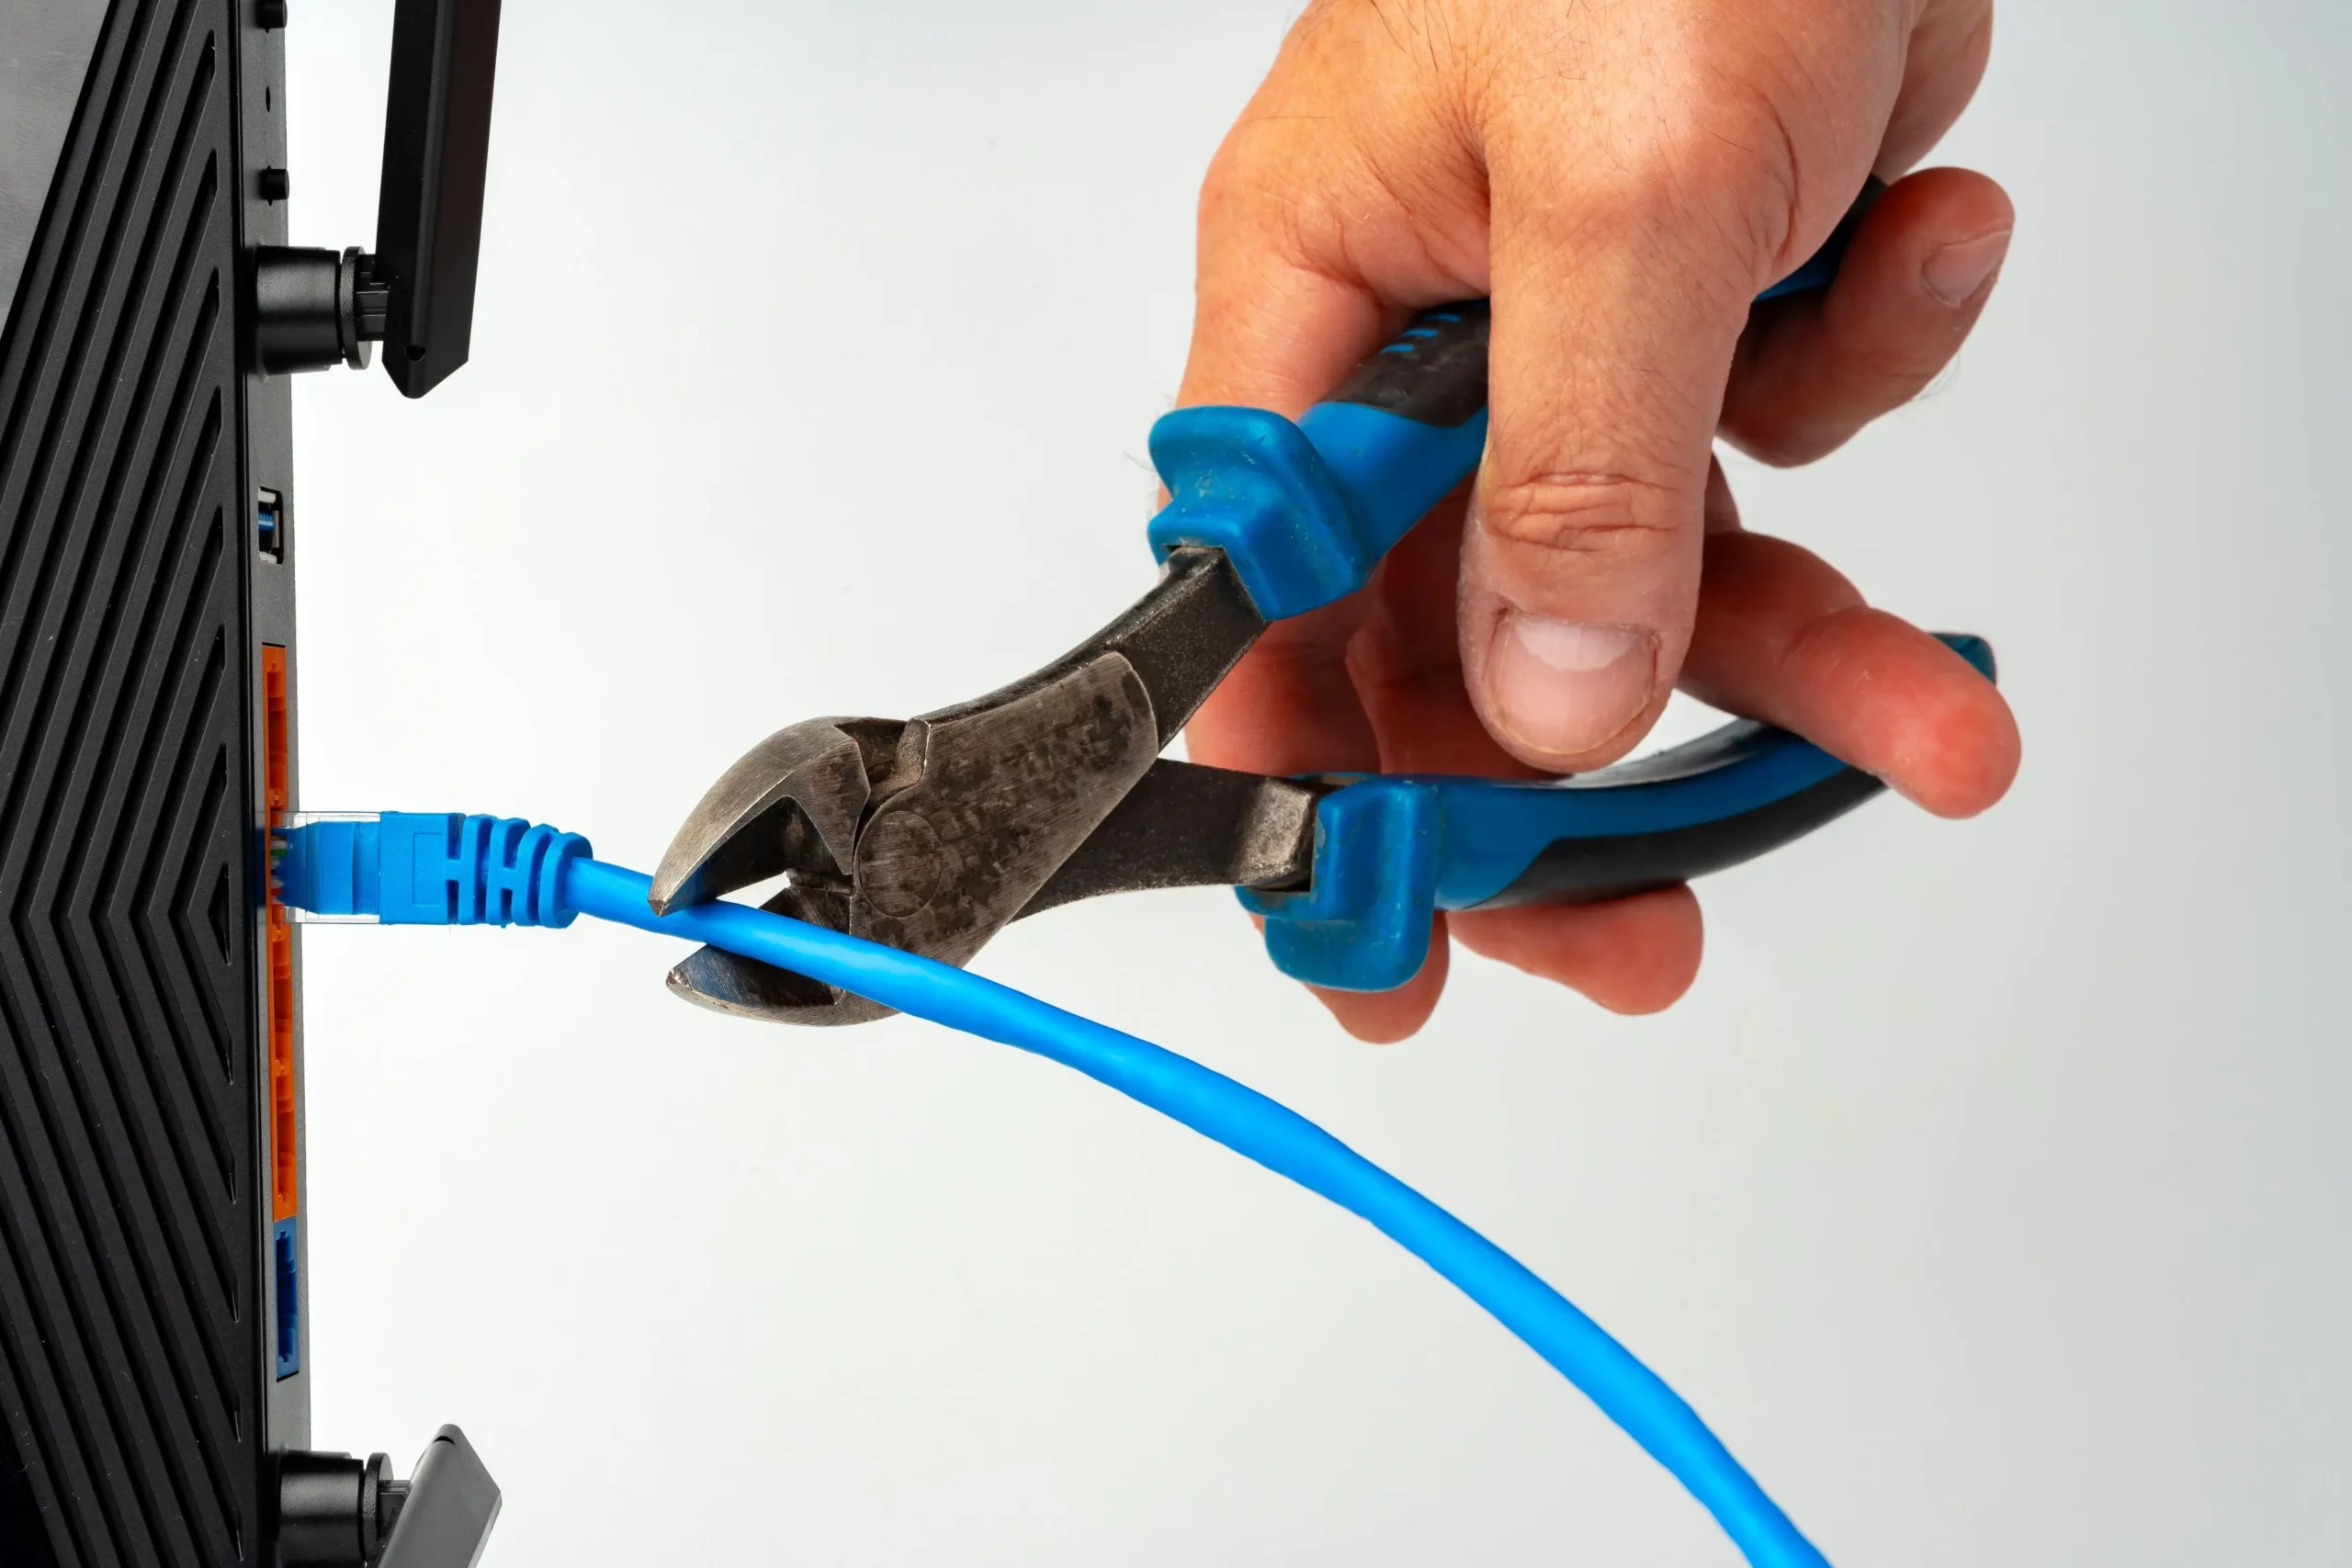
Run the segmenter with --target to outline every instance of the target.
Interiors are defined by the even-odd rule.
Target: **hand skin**
[[[1798,731],[1940,816],[1971,816],[1999,799],[2018,768],[2019,737],[1998,693],[1930,637],[1864,602],[1835,569],[1794,545],[1743,531],[1712,446],[1719,438],[1769,463],[1808,463],[1918,392],[1951,360],[1991,292],[2014,220],[2006,195],[1984,176],[1953,168],[1909,174],[1972,96],[1990,46],[1991,0],[1317,0],[1216,157],[1201,199],[1196,324],[1180,400],[1303,412],[1419,308],[1491,295],[1490,442],[1476,485],[1430,513],[1351,599],[1273,627],[1187,728],[1195,761],[1261,772],[1412,771],[1526,777],[1598,768],[1634,747],[1675,689]],[[1442,916],[1424,970],[1395,992],[1318,994],[1347,1030],[1369,1041],[1402,1040],[1426,1022],[1444,983],[1450,938],[1627,1013],[1668,1006],[1694,978],[1702,942],[1697,901],[1680,887],[1592,907],[1517,908]],[[1815,252],[1872,172],[1894,183],[1862,224],[1831,289],[1749,308],[1753,297]]]

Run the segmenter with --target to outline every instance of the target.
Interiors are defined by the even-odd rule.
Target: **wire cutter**
[[[1476,300],[1428,310],[1296,423],[1264,410],[1198,406],[1164,415],[1150,433],[1149,454],[1172,499],[1148,529],[1163,572],[1140,601],[1074,650],[1000,691],[908,720],[816,718],[772,734],[720,776],[674,837],[651,883],[658,912],[786,875],[768,909],[962,966],[1010,921],[1104,893],[1206,885],[1236,886],[1282,971],[1319,987],[1377,991],[1405,983],[1425,960],[1434,912],[1535,901],[1589,902],[1682,882],[1787,844],[1857,806],[1883,785],[1790,733],[1740,721],[1682,747],[1583,775],[1533,783],[1426,776],[1269,777],[1175,761],[1159,754],[1272,621],[1308,612],[1364,586],[1382,555],[1476,468],[1486,439],[1488,307]],[[802,976],[705,947],[671,972],[672,989],[729,1012],[808,1024],[865,1022],[889,1010]],[[1863,202],[1822,254],[1764,297],[1826,283]],[[1990,679],[1992,652],[1980,638],[1945,637]]]

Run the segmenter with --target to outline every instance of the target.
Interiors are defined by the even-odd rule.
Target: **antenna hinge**
[[[325,249],[263,247],[254,254],[254,360],[266,374],[281,374],[326,369],[339,364],[364,370],[370,364],[371,345],[385,337],[390,293],[378,275],[374,257],[356,246],[338,254]]]

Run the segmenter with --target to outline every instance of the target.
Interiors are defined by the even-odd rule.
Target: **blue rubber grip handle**
[[[1741,722],[1683,748],[1589,775],[1536,783],[1387,775],[1350,781],[1318,802],[1313,869],[1304,892],[1240,891],[1244,904],[1264,919],[1267,948],[1282,970],[1312,985],[1381,991],[1405,983],[1426,960],[1433,913],[1529,902],[1587,902],[1671,885],[1747,860],[1802,836],[1880,792],[1881,784],[1790,733]],[[1427,310],[1295,423],[1268,411],[1203,406],[1164,415],[1151,433],[1151,455],[1172,497],[1148,530],[1160,558],[1183,547],[1221,549],[1261,616],[1270,621],[1305,614],[1363,588],[1384,556],[1430,508],[1475,472],[1486,446],[1489,305],[1476,299]],[[1880,186],[1871,183],[1822,251],[1760,299],[1826,286]],[[1992,650],[1973,637],[1945,639],[1990,679]]]
[[[1266,411],[1214,407],[1182,409],[1163,417],[1151,432],[1151,453],[1172,500],[1150,526],[1150,541],[1162,560],[1178,547],[1209,547],[1225,551],[1261,615],[1273,621],[1318,608],[1363,587],[1382,557],[1434,505],[1476,470],[1487,440],[1489,306],[1472,299],[1427,310],[1295,423]],[[1829,283],[1864,212],[1883,187],[1872,181],[1820,251],[1760,300]]]
[[[1318,802],[1313,864],[1306,891],[1273,893],[1241,889],[1243,904],[1265,919],[1268,950],[1285,974],[1339,990],[1385,990],[1412,978],[1425,959],[1433,913],[1531,902],[1585,903],[1673,885],[1755,858],[1816,829],[1882,791],[1883,783],[1786,730],[1742,720],[1679,748],[1591,773],[1540,782],[1385,774],[1351,780]],[[1941,639],[1989,680],[1996,675],[1992,649],[1983,638],[1949,633]]]

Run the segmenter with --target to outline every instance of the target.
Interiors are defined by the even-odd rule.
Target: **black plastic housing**
[[[251,0],[113,0],[103,22],[0,343],[0,1562],[10,1568],[265,1568],[274,1558],[275,1451],[308,1445],[307,1379],[271,1343],[280,1320],[301,1326],[300,1265],[281,1314],[272,1256],[269,1008],[260,827],[266,816],[262,650],[279,669],[281,790],[291,788],[293,499],[287,386],[249,373],[248,267],[255,246],[284,243],[284,207],[264,200],[259,171],[284,167],[282,48]],[[300,944],[283,940],[279,1026],[292,1069]],[[275,553],[260,547],[256,496],[267,494]],[[306,1217],[278,1224],[299,1257]]]

